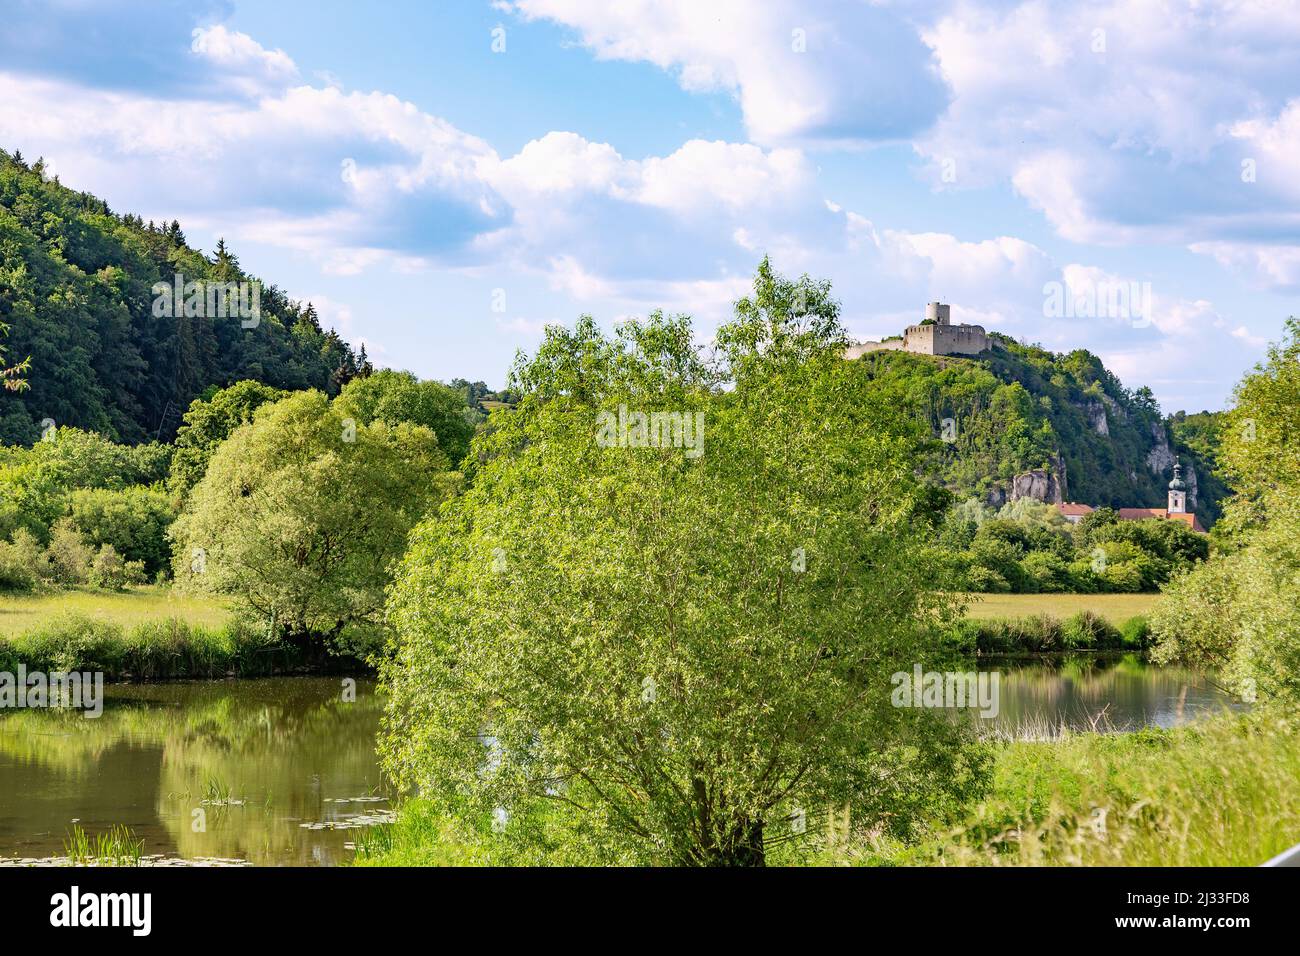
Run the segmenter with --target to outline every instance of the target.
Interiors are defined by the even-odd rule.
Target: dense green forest
[[[1180,457],[1189,486],[1189,505],[1208,526],[1217,516],[1225,488],[1211,473],[1216,435],[1213,414],[1163,416],[1149,389],[1128,390],[1086,349],[1059,354],[994,333],[995,347],[975,358],[921,355],[898,351],[869,352],[860,359],[885,395],[923,421],[938,438],[921,466],[926,475],[961,499],[974,498],[996,507],[1031,490],[1033,497],[1072,501],[1107,507],[1164,507],[1174,456]],[[1017,476],[1021,476],[1019,493],[1012,493]]]
[[[183,275],[185,282],[254,282],[223,242],[211,257],[189,246],[178,223],[144,223],[139,216],[114,214],[102,199],[64,187],[37,161],[31,164],[0,149],[0,325],[9,327],[4,346],[10,363],[30,359],[29,387],[20,391],[0,390],[0,442],[29,444],[40,437],[44,421],[86,429],[126,443],[173,437],[190,402],[213,386],[225,386],[246,378],[287,390],[314,388],[333,395],[366,365],[364,350],[359,356],[332,330],[323,330],[311,305],[295,302],[270,283],[261,287],[259,321],[251,329],[238,319],[155,315],[153,285]]]

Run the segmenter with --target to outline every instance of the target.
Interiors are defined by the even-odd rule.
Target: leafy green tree
[[[170,568],[171,555],[167,532],[176,515],[171,498],[163,492],[140,486],[132,486],[121,490],[88,488],[73,491],[69,497],[69,508],[72,527],[93,547],[110,546],[125,562],[138,562],[150,577]]]
[[[393,589],[390,616],[400,636],[382,674],[389,699],[381,750],[387,771],[448,811],[505,822],[505,839],[530,840],[540,804],[557,832],[603,861],[751,865],[818,841],[829,809],[846,808],[854,831],[906,833],[920,820],[951,813],[983,781],[983,766],[957,724],[931,712],[891,706],[891,675],[932,659],[928,627],[953,618],[958,609],[927,585],[924,540],[914,516],[929,500],[911,470],[919,432],[873,395],[862,371],[839,359],[844,334],[825,284],[784,281],[765,263],[734,321],[717,332],[717,367],[703,361],[691,342],[689,319],[653,315],[606,338],[585,318],[572,330],[550,329],[536,356],[519,361],[512,381],[520,404],[493,416],[497,427],[476,437],[471,458],[480,463],[469,490],[417,528]],[[610,420],[635,411],[703,415],[703,454],[611,436]]]
[[[79,488],[121,489],[129,486],[155,483],[166,474],[171,447],[153,443],[135,446],[119,445],[98,434],[73,428],[52,428],[44,439],[31,448],[8,448],[0,458],[0,537],[6,537],[18,528],[25,528],[42,540],[47,540],[53,523],[68,511],[68,493]]]
[[[379,421],[393,425],[404,422],[426,426],[434,431],[444,452],[454,465],[465,457],[475,427],[465,393],[436,381],[421,381],[411,373],[384,369],[351,381],[335,400],[340,413],[363,424]]]
[[[51,530],[50,540],[46,552],[53,580],[57,583],[70,586],[85,583],[95,554],[78,530],[73,526],[71,518],[65,517],[55,522]]]
[[[4,361],[6,351],[0,346],[0,383],[6,391],[17,392],[29,387],[23,375],[30,370],[30,358],[11,366],[7,366]],[[7,335],[10,327],[4,322],[0,322],[0,337]]]
[[[258,410],[252,423],[237,428],[217,450],[171,531],[177,582],[235,596],[240,604],[263,620],[271,620],[288,642],[313,652],[323,647],[357,649],[372,643],[382,632],[384,597],[391,563],[402,556],[410,528],[452,489],[447,462],[430,430],[421,426],[376,424],[351,426],[322,392],[307,390]]]
[[[1300,323],[1290,318],[1282,341],[1270,347],[1266,360],[1244,378],[1235,391],[1235,403],[1220,430],[1219,459],[1236,492],[1218,526],[1220,549],[1207,561],[1173,579],[1152,616],[1151,629],[1157,643],[1153,655],[1160,661],[1179,661],[1215,669],[1242,698],[1294,708],[1300,701],[1300,451]]]
[[[282,399],[287,393],[255,381],[242,381],[202,398],[195,399],[183,416],[183,423],[178,430],[174,446],[168,487],[176,494],[184,496],[201,480],[212,455],[236,428],[251,421],[256,409],[267,403]]]

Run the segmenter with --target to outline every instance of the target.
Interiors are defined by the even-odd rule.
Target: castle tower
[[[1168,486],[1168,506],[1167,510],[1169,514],[1181,514],[1186,512],[1186,486],[1180,476],[1180,462],[1175,458],[1173,478]]]
[[[926,319],[933,322],[938,325],[950,325],[950,305],[938,302],[932,302],[927,304],[926,311]]]

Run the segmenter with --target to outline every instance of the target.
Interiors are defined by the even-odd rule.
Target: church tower
[[[1180,476],[1180,462],[1175,458],[1173,478],[1168,486],[1168,514],[1181,514],[1186,512],[1186,486]]]

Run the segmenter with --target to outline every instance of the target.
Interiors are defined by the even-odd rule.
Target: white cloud
[[[1178,242],[1192,246],[1225,241],[1271,245],[1300,226],[1295,200],[1300,194],[1294,159],[1300,140],[1300,73],[1294,69],[1294,52],[1300,44],[1300,5],[1280,0],[1207,0],[1161,4],[1132,0],[1079,4],[1062,0],[1031,0],[1008,7],[960,0],[922,30],[954,95],[949,108],[930,134],[917,139],[917,150],[932,163],[936,187],[960,188],[1010,180],[1019,194],[1044,214],[1062,237],[1079,242],[1111,244]],[[955,157],[959,176],[951,187],[939,181],[939,162]],[[1218,257],[1221,261],[1246,262],[1249,257]],[[1278,254],[1265,252],[1259,258],[1276,262]]]
[[[906,19],[907,8],[883,3],[837,3],[830,0],[775,0],[760,5],[744,0],[626,0],[617,4],[596,0],[519,0],[506,6],[527,20],[547,19],[577,30],[582,43],[603,59],[647,62],[674,73],[683,89],[696,93],[724,92],[737,98],[751,137],[767,144],[802,138],[833,142],[885,140],[906,137],[929,125],[942,108],[946,97],[929,52]]]
[[[1263,287],[1286,292],[1300,291],[1300,245],[1271,245],[1259,243],[1225,242],[1207,242],[1192,244],[1193,251],[1211,256],[1223,265],[1238,271]]]
[[[221,25],[207,27],[196,27],[192,32],[191,52],[215,66],[215,75],[226,79],[234,88],[251,95],[282,89],[298,78],[298,70],[292,59],[280,49],[268,51],[247,34],[229,30]]]

